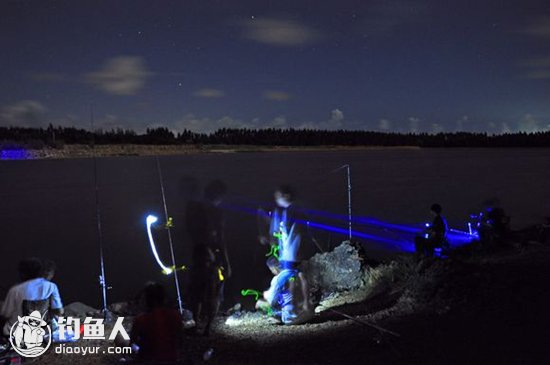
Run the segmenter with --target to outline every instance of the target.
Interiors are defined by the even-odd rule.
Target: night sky
[[[490,132],[550,130],[550,2],[546,0],[505,1],[443,1],[295,0],[145,1],[141,0],[99,1],[2,0],[0,4],[0,125],[45,126],[49,123],[89,128],[90,104],[94,105],[96,124],[104,128],[123,127],[142,131],[147,127],[164,125],[175,131],[186,129],[207,132],[223,127],[285,127],[420,132],[485,131]]]

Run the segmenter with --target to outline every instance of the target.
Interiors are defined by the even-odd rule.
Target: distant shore
[[[82,144],[74,144],[72,145],[66,145],[61,149],[50,148],[36,149],[28,149],[24,151],[20,151],[15,158],[6,157],[2,158],[6,160],[13,159],[52,159],[75,158],[90,158],[94,156],[101,157],[132,156],[180,155],[204,153],[235,153],[258,152],[294,152],[317,151],[351,151],[397,149],[414,150],[418,150],[422,147],[410,146],[393,146],[389,147],[379,146],[265,146],[243,145],[139,145],[135,144],[105,145],[96,145],[94,149],[91,146]]]

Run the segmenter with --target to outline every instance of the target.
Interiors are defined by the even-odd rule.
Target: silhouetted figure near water
[[[487,220],[487,224],[491,227],[493,236],[494,244],[499,245],[503,245],[504,241],[509,233],[510,229],[510,219],[502,208],[498,207],[492,207],[487,209],[486,216]]]
[[[504,245],[510,237],[510,218],[500,206],[498,199],[490,199],[484,203],[484,208],[478,217],[478,225],[477,229],[479,237],[479,241],[480,249],[487,251],[495,250],[500,246]]]
[[[212,322],[223,299],[224,281],[231,276],[231,268],[224,236],[224,219],[223,212],[220,206],[227,190],[225,184],[219,180],[214,180],[205,187],[203,200],[197,201],[189,201],[186,210],[186,226],[193,245],[192,262],[190,273],[190,287],[191,307],[197,327],[204,324],[204,334],[209,335]]]
[[[431,206],[430,211],[434,217],[434,218],[431,224],[427,226],[422,235],[415,237],[415,247],[416,253],[424,256],[433,257],[436,248],[443,248],[446,243],[446,235],[448,228],[445,218],[441,215],[442,211],[442,206],[436,203]]]

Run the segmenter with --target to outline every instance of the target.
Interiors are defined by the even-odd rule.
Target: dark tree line
[[[55,127],[51,125],[47,128],[0,127],[0,142],[4,147],[10,144],[39,149],[46,146],[61,148],[66,144],[111,144],[182,145],[248,145],[271,146],[408,146],[431,147],[550,147],[550,131],[533,133],[522,132],[493,135],[482,133],[463,132],[430,134],[426,133],[387,133],[368,131],[357,131],[339,130],[335,131],[304,129],[221,129],[209,134],[192,132],[185,130],[176,134],[164,127],[150,128],[141,134],[129,129],[96,130],[94,134],[88,130],[71,127]]]

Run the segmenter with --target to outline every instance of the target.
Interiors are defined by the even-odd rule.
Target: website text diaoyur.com
[[[102,348],[101,346],[68,346],[64,344],[54,345],[54,350],[56,354],[72,354],[81,355],[104,354],[122,354],[127,355],[132,354],[133,351],[131,346],[121,347],[115,346],[111,346]]]

